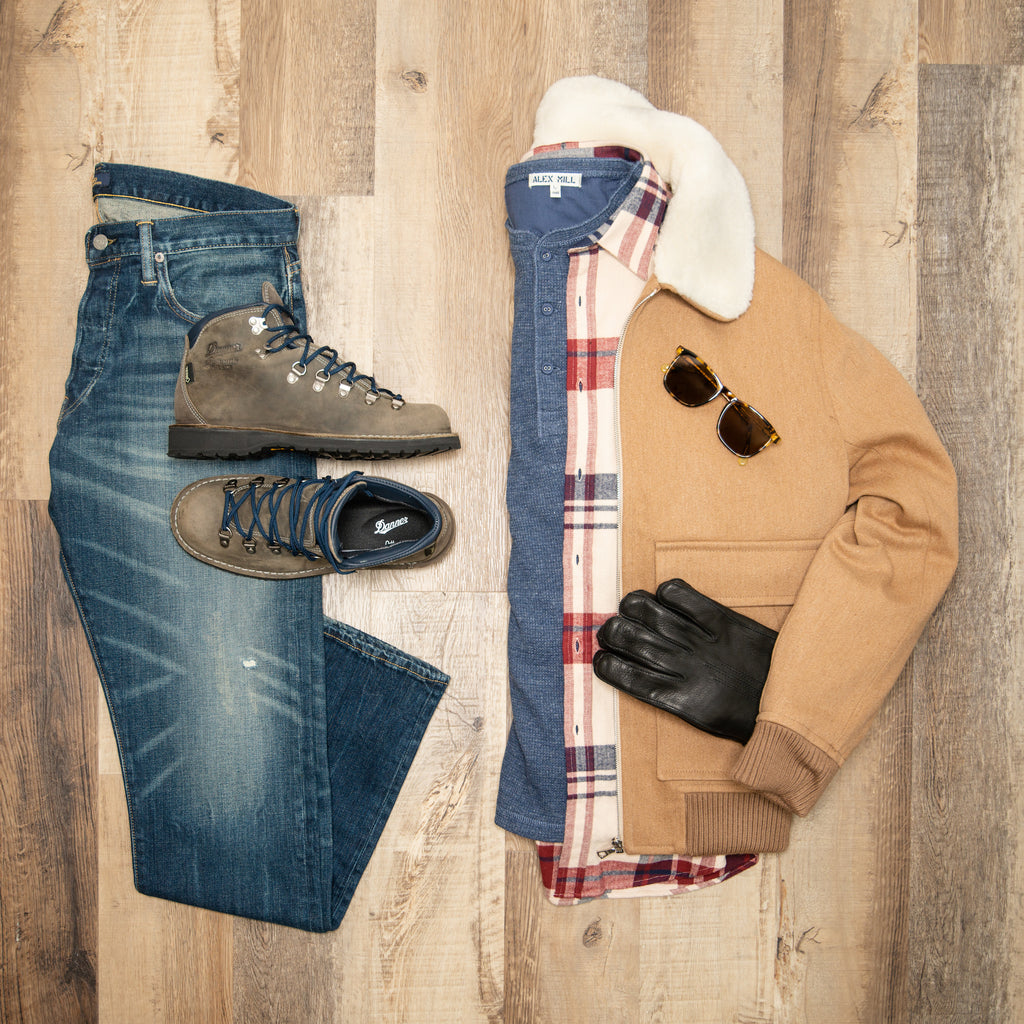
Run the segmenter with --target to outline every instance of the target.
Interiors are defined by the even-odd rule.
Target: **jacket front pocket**
[[[679,578],[709,597],[775,630],[780,629],[795,599],[811,561],[822,541],[815,539],[784,541],[695,541],[661,542],[655,544],[656,582]],[[668,713],[660,712],[657,717],[657,775],[661,780],[725,781],[742,748],[738,743],[709,735]]]

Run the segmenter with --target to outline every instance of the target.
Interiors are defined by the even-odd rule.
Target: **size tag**
[[[539,172],[529,174],[529,187],[545,186],[549,188],[549,198],[560,198],[562,187],[582,188],[582,173]]]

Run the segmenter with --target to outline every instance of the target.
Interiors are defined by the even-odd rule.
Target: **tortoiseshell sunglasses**
[[[662,368],[664,385],[669,394],[677,401],[687,407],[699,407],[709,403],[720,395],[726,399],[726,406],[718,418],[717,433],[724,446],[739,458],[741,464],[771,445],[779,442],[780,436],[765,417],[726,388],[715,372],[694,353],[683,347],[678,347],[674,361]]]

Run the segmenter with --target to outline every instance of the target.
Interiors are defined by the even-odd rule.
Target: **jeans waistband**
[[[293,244],[297,239],[300,218],[293,205],[282,199],[244,187],[182,173],[133,165],[102,163],[95,166],[93,182],[93,199],[98,203],[107,199],[110,206],[118,199],[145,201],[147,208],[136,219],[101,221],[90,228],[85,237],[87,261],[92,265],[127,256],[138,256],[143,253],[140,225],[147,224],[148,245],[156,249],[173,251],[187,248],[245,244]]]

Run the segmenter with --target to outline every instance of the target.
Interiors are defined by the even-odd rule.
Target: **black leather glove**
[[[672,713],[708,733],[745,743],[753,731],[777,633],[770,629],[698,592],[681,579],[673,579],[659,585],[656,596],[641,590],[629,593],[620,601],[619,614],[606,621],[596,635],[602,649],[595,652],[593,662],[595,674],[610,685],[652,705]]]

